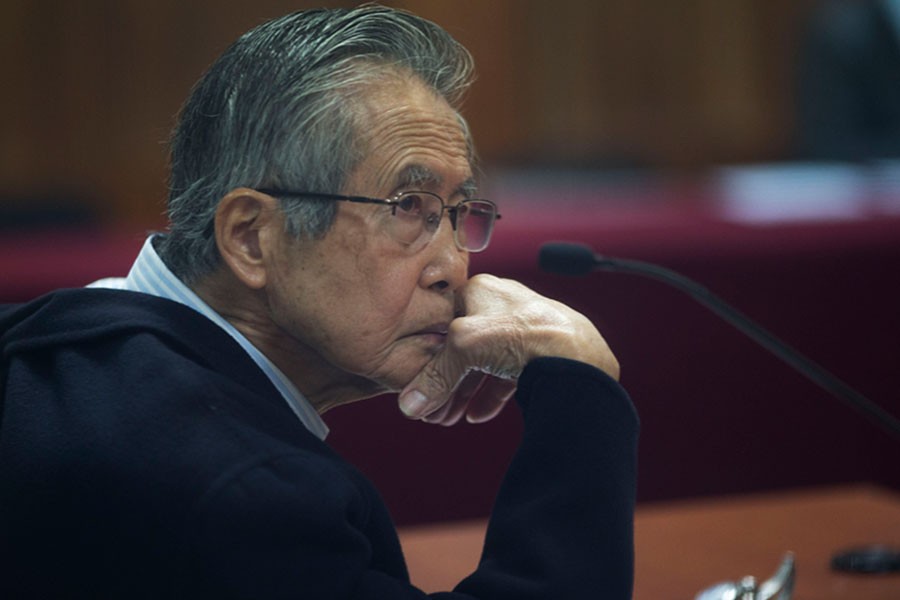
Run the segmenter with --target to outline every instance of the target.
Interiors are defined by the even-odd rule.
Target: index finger
[[[452,337],[448,335],[448,346],[442,350],[407,384],[398,397],[399,406],[408,418],[419,419],[436,411],[447,402],[457,385],[465,376],[469,369],[461,358],[459,353],[450,349]]]

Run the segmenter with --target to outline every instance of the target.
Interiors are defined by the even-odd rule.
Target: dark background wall
[[[724,162],[778,159],[786,154],[792,125],[791,96],[792,66],[801,29],[814,0],[559,0],[411,0],[386,4],[405,7],[445,26],[474,53],[480,76],[465,108],[486,165],[552,163],[591,167],[626,163],[688,170]],[[81,198],[104,216],[141,222],[159,220],[165,191],[165,140],[181,103],[199,74],[236,36],[264,19],[322,3],[299,0],[158,0],[152,3],[136,0],[5,0],[0,9],[0,56],[3,63],[3,92],[0,96],[0,203],[23,198]],[[327,2],[334,6],[349,6],[351,2]]]

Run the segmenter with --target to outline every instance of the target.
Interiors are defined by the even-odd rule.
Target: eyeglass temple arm
[[[264,188],[257,191],[274,196],[284,196],[317,199],[322,199],[353,202],[360,203],[383,204],[392,205],[396,203],[387,200],[356,196],[326,193],[310,192],[302,192],[298,191]]]

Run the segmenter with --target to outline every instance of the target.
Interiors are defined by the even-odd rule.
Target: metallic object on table
[[[753,576],[747,576],[736,582],[724,582],[716,584],[702,591],[694,598],[697,600],[790,600],[793,589],[795,577],[795,570],[794,557],[792,553],[787,553],[775,574],[769,579],[759,584]]]

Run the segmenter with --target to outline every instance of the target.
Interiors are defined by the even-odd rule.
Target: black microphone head
[[[593,251],[585,245],[567,242],[553,242],[544,244],[540,249],[538,260],[539,267],[545,271],[558,274],[569,275],[585,275],[591,273],[597,265],[597,260]]]

